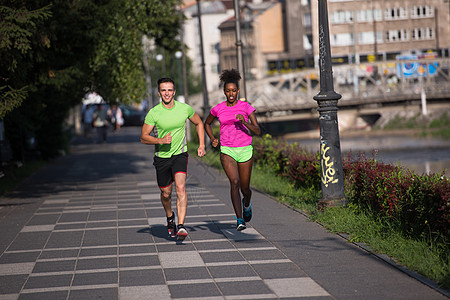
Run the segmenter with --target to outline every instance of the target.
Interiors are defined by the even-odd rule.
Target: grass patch
[[[32,160],[27,162],[19,167],[15,164],[10,164],[2,167],[1,170],[4,176],[0,180],[0,195],[4,194],[15,189],[19,183],[23,181],[23,180],[31,175],[47,163],[42,160]]]

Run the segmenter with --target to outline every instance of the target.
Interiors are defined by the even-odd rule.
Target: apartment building
[[[334,64],[396,59],[398,55],[404,54],[425,55],[449,56],[450,44],[450,5],[449,0],[328,0],[328,11],[330,34],[331,52]],[[313,44],[318,45],[318,1],[311,1],[311,7],[313,26]],[[319,57],[318,48],[314,46],[314,56]]]
[[[243,57],[247,79],[259,79],[269,74],[290,72],[313,65],[312,28],[310,5],[308,0],[274,0],[255,3],[247,3],[241,10],[241,38],[243,45]],[[236,67],[237,63],[235,21],[234,15],[219,26],[221,34],[220,53],[221,69]]]

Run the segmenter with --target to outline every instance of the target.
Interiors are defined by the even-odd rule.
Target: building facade
[[[241,37],[243,45],[243,57],[247,79],[259,79],[271,74],[289,72],[313,66],[312,27],[310,5],[308,0],[273,0],[256,3],[247,3],[241,10]],[[235,20],[233,16],[221,24],[219,28],[221,33],[220,53],[222,69],[237,67]]]
[[[414,55],[418,57],[426,55],[449,56],[450,42],[450,5],[448,0],[328,0],[328,10],[331,50],[334,63],[370,62],[377,60],[388,60],[395,59],[400,55]],[[313,25],[313,35],[314,45],[318,44],[318,1],[312,1],[311,6]],[[319,57],[318,48],[314,46],[314,56]]]

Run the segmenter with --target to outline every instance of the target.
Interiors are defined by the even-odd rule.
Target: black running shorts
[[[173,183],[175,174],[180,172],[187,174],[188,156],[188,152],[184,152],[173,156],[169,158],[161,158],[154,155],[154,161],[153,165],[154,165],[156,169],[157,181],[159,187],[162,188],[166,187]]]

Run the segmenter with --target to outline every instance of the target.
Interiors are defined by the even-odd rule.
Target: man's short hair
[[[162,78],[161,78],[157,81],[158,87],[158,91],[161,83],[165,83],[169,82],[173,84],[175,90],[175,83],[173,79],[164,77]]]

